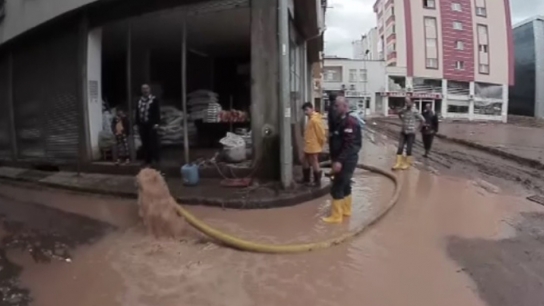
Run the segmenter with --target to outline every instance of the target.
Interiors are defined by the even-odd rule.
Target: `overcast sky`
[[[343,57],[352,57],[352,53],[351,42],[357,39],[371,28],[376,25],[376,18],[372,8],[375,0],[329,0],[329,6],[326,17],[327,27],[325,34],[325,53],[328,55],[335,55]],[[544,0],[510,0],[512,9],[513,24],[537,14],[544,15]],[[490,2],[500,0],[491,0]]]

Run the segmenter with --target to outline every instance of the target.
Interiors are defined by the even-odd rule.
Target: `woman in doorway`
[[[115,136],[116,140],[117,162],[118,166],[123,160],[127,165],[130,161],[130,153],[128,141],[128,136],[130,135],[129,122],[124,111],[121,108],[117,109],[116,117],[112,121],[112,131]]]

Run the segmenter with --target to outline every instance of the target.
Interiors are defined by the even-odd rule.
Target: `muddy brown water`
[[[246,253],[218,246],[193,232],[180,241],[152,239],[138,224],[134,202],[46,191],[28,190],[0,186],[0,194],[11,198],[11,204],[36,201],[43,205],[66,210],[117,226],[118,231],[99,233],[101,239],[93,243],[74,244],[70,251],[72,262],[54,260],[47,264],[34,261],[26,252],[7,254],[11,261],[22,267],[19,277],[21,288],[28,289],[35,305],[245,305],[430,305],[493,305],[544,305],[541,287],[543,274],[542,252],[544,208],[521,198],[496,191],[491,192],[483,184],[463,179],[440,176],[414,169],[403,174],[405,182],[401,201],[383,221],[355,240],[323,251],[294,255],[271,255]],[[214,226],[247,239],[277,243],[294,243],[326,238],[344,232],[360,222],[367,222],[392,193],[393,185],[384,178],[360,171],[356,176],[354,216],[342,225],[325,225],[318,219],[327,212],[328,198],[323,198],[294,207],[271,210],[240,211],[201,207],[190,207],[196,215]],[[385,153],[368,144],[369,159],[384,167],[390,160],[381,158],[392,152],[390,147]]]

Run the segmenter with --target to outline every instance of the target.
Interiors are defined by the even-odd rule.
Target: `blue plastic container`
[[[181,174],[183,182],[184,185],[189,186],[194,186],[198,185],[199,181],[199,169],[198,165],[194,164],[186,164],[181,167]]]

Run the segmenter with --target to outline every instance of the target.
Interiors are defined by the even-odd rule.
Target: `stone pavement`
[[[323,196],[329,192],[330,188],[328,181],[324,180],[321,188],[311,188],[303,186],[297,186],[294,190],[284,191],[274,183],[253,186],[246,188],[228,188],[220,185],[221,179],[202,179],[198,187],[185,187],[180,178],[166,178],[171,192],[178,202],[185,204],[217,206],[228,208],[242,209],[269,208],[295,205],[307,201]],[[126,175],[92,174],[83,173],[79,175],[73,172],[52,172],[6,167],[0,167],[0,180],[6,183],[13,181],[23,181],[49,187],[59,188],[76,191],[110,195],[123,197],[136,198],[137,194],[134,177]]]

